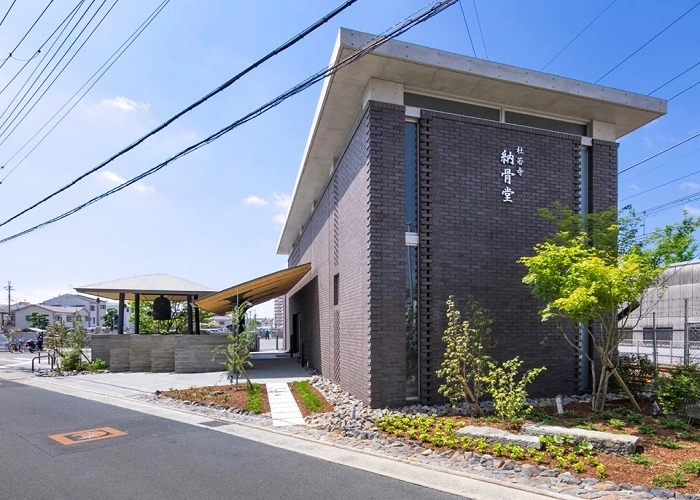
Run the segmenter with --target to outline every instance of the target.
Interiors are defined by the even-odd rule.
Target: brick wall
[[[330,181],[317,204],[313,214],[289,258],[289,267],[310,261],[313,270],[288,294],[287,320],[291,326],[292,316],[299,312],[301,324],[301,339],[305,346],[305,354],[311,366],[328,378],[336,381],[346,390],[360,399],[369,402],[371,397],[370,391],[369,292],[368,280],[369,260],[368,166],[369,134],[369,111],[365,110],[359,119],[336,165]],[[339,274],[340,294],[338,306],[333,306],[333,276]]]
[[[440,367],[444,346],[441,337],[446,325],[445,301],[452,293],[461,304],[472,294],[495,318],[492,335],[495,356],[501,361],[519,355],[525,362],[524,368],[545,365],[549,368],[537,381],[532,392],[551,394],[559,392],[571,393],[575,389],[576,361],[573,351],[558,334],[553,323],[542,323],[537,312],[542,306],[521,282],[526,268],[516,262],[523,255],[531,255],[533,246],[551,232],[552,227],[534,214],[537,207],[551,207],[555,200],[574,209],[577,205],[578,154],[579,138],[563,134],[433,112],[424,111],[420,123],[420,187],[421,205],[420,220],[421,340],[421,387],[424,400],[431,402],[441,400],[437,390],[441,382],[433,373]],[[500,160],[503,149],[516,155],[517,146],[523,147],[523,176],[515,175],[508,187],[501,174],[506,166]],[[512,203],[503,201],[502,191],[506,186],[513,190]]]

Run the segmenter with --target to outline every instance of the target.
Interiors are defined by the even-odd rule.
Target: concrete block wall
[[[172,335],[151,335],[151,367],[150,371],[155,372],[175,372],[175,360],[176,336]]]
[[[152,348],[152,335],[129,335],[129,341],[130,371],[139,372],[148,372],[152,371]]]
[[[220,371],[224,371],[225,367],[220,363],[225,359],[223,354],[214,354],[214,349],[219,346],[227,344],[228,340],[226,336],[202,335],[183,335],[181,336],[176,336],[176,343],[174,364],[176,373],[187,373]]]

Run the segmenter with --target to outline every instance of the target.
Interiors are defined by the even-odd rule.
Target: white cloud
[[[636,184],[631,184],[627,187],[632,190],[637,192],[640,191],[640,187]]]
[[[113,98],[104,99],[100,102],[100,106],[119,110],[129,112],[139,111],[148,112],[150,107],[150,103],[140,103],[126,97],[121,96],[117,96]]]
[[[273,217],[274,222],[275,222],[281,225],[284,225],[285,222],[287,217],[286,213],[284,214],[278,214]]]
[[[101,172],[101,176],[110,183],[117,185],[124,183],[127,180],[125,179],[114,172],[107,170]],[[155,188],[147,185],[139,181],[129,186],[135,190],[135,191],[146,194],[155,192]]]
[[[281,194],[275,192],[273,194],[274,204],[277,208],[282,209],[287,212],[291,203],[291,195],[285,193]]]
[[[268,205],[268,202],[264,199],[254,195],[250,195],[243,199],[242,202],[243,204],[251,206],[258,206],[260,207]]]
[[[700,189],[700,184],[693,182],[683,182],[680,187],[682,189],[691,189],[696,190]]]

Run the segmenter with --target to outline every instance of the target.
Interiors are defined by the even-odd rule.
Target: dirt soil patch
[[[204,405],[213,405],[225,408],[235,408],[245,410],[248,399],[248,395],[246,391],[246,383],[237,385],[223,385],[184,389],[178,389],[167,391],[160,391],[161,395],[184,401],[195,402]],[[262,403],[261,414],[269,413],[270,409],[266,386],[261,383],[261,395]]]

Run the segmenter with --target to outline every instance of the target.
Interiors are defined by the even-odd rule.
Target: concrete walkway
[[[269,403],[273,422],[273,426],[278,427],[289,425],[306,425],[298,406],[286,382],[266,383]]]

